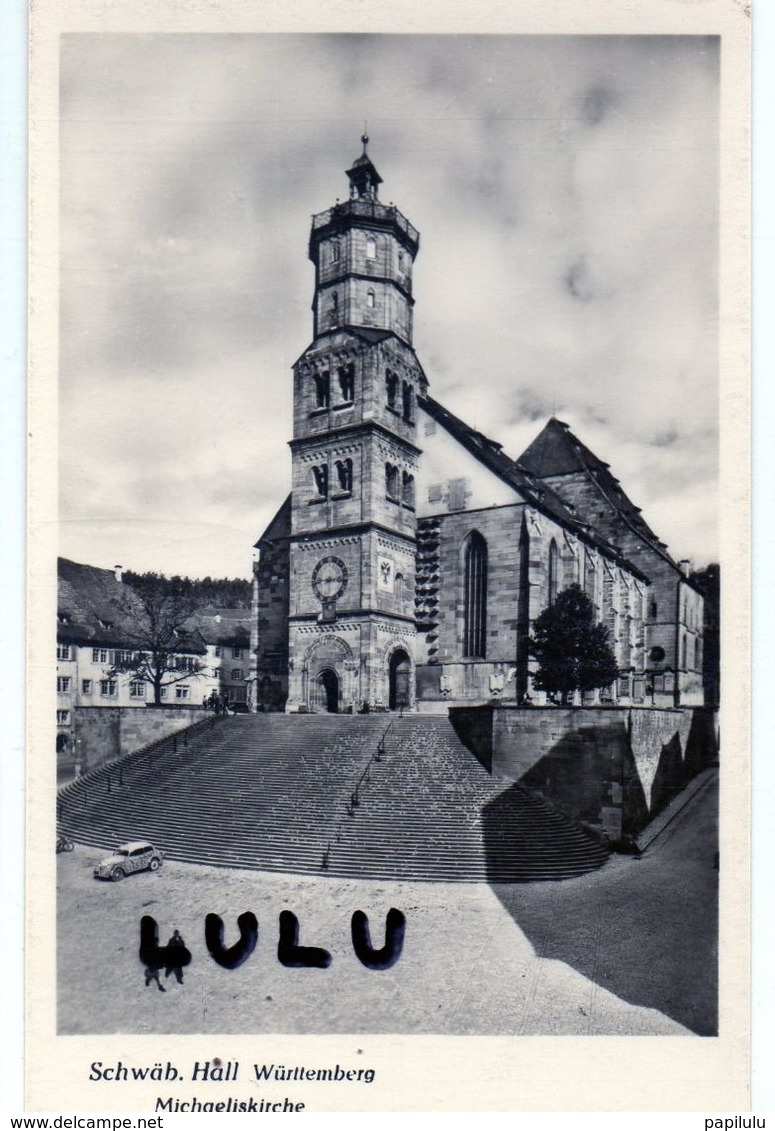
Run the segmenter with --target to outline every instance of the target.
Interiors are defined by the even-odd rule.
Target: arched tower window
[[[327,465],[312,466],[312,471],[313,483],[316,493],[319,498],[326,498],[328,495],[328,469]]]
[[[337,474],[339,491],[347,493],[351,493],[353,484],[353,461],[349,458],[336,461],[335,466]]]
[[[370,287],[367,292],[367,308],[374,308],[375,304],[375,291]]]
[[[556,542],[552,539],[549,546],[548,569],[548,604],[553,605],[556,600],[558,592],[558,552]]]
[[[386,488],[386,493],[389,498],[395,501],[399,501],[399,485],[400,481],[399,474],[399,469],[396,465],[386,462],[385,466]]]
[[[341,250],[339,241],[335,240],[331,246],[331,262],[337,262],[340,260]]]
[[[388,369],[386,372],[386,392],[387,404],[390,409],[395,409],[397,399],[399,379],[397,375]]]
[[[354,363],[338,367],[338,376],[342,400],[346,402],[354,401],[355,369]]]
[[[402,411],[403,419],[409,423],[413,423],[413,393],[411,385],[407,382],[403,382],[402,387]]]
[[[488,553],[486,540],[475,530],[468,538],[464,551],[464,630],[463,651],[465,656],[484,659],[486,654],[487,582],[488,564]]]
[[[414,507],[415,503],[415,484],[414,477],[409,473],[405,471],[402,474],[402,500],[403,504],[409,507]]]
[[[368,236],[366,243],[366,255],[368,259],[376,259],[377,253],[377,247],[375,237]]]
[[[329,407],[330,397],[330,375],[328,370],[323,372],[314,374],[316,405],[318,408]]]

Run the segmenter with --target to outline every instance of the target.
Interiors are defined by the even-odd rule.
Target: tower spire
[[[368,154],[369,136],[367,130],[367,123],[364,121],[364,131],[361,137],[363,151],[361,155],[355,159],[351,168],[346,171],[350,182],[350,199],[366,199],[374,201],[378,200],[378,187],[382,179]]]

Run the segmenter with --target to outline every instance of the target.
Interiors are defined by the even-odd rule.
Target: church
[[[702,705],[703,598],[686,561],[675,562],[610,470],[562,421],[552,418],[519,459],[509,457],[499,443],[466,424],[432,397],[426,373],[413,348],[412,268],[419,249],[419,233],[394,205],[379,200],[380,177],[363,136],[363,151],[348,170],[349,198],[313,216],[308,251],[315,270],[312,341],[293,367],[292,491],[256,544],[253,587],[251,680],[258,710],[343,713],[390,710],[444,713],[449,707],[498,703],[544,705],[547,696],[533,687],[528,641],[535,618],[570,584],[582,586],[607,631],[620,673],[613,685],[583,695],[583,705],[690,706]]]

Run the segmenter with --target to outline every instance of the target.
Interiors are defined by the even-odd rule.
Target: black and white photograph
[[[722,578],[739,567],[724,537],[722,294],[724,284],[722,34],[214,31],[67,30],[57,37],[57,322],[54,388],[58,500],[47,577],[56,558],[56,703],[45,723],[55,936],[50,1037],[88,1039],[72,1086],[97,1107],[165,1112],[400,1109],[403,1076],[430,1109],[473,1109],[488,1073],[506,1098],[511,1068],[537,1107],[551,1107],[552,1080],[526,1080],[522,1038],[570,1038],[587,1065],[600,1038],[671,1038],[672,1058],[702,1056],[738,1030],[723,1021],[723,885],[746,860],[719,842],[719,812],[742,737],[722,759]],[[417,1059],[413,1037],[500,1041],[475,1080]],[[594,1108],[615,1102],[593,1068],[578,1097]],[[641,1084],[642,1107],[659,1108],[664,1080]],[[32,1089],[42,1096],[47,1067],[31,1064]],[[226,1036],[251,1037],[250,1053],[232,1053]],[[548,1045],[528,1042],[535,1063]]]

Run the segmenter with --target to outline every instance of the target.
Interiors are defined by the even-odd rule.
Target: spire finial
[[[361,137],[361,141],[363,145],[363,156],[367,155],[367,149],[369,138],[367,128],[367,123],[368,122],[364,121],[364,129],[363,133]]]

